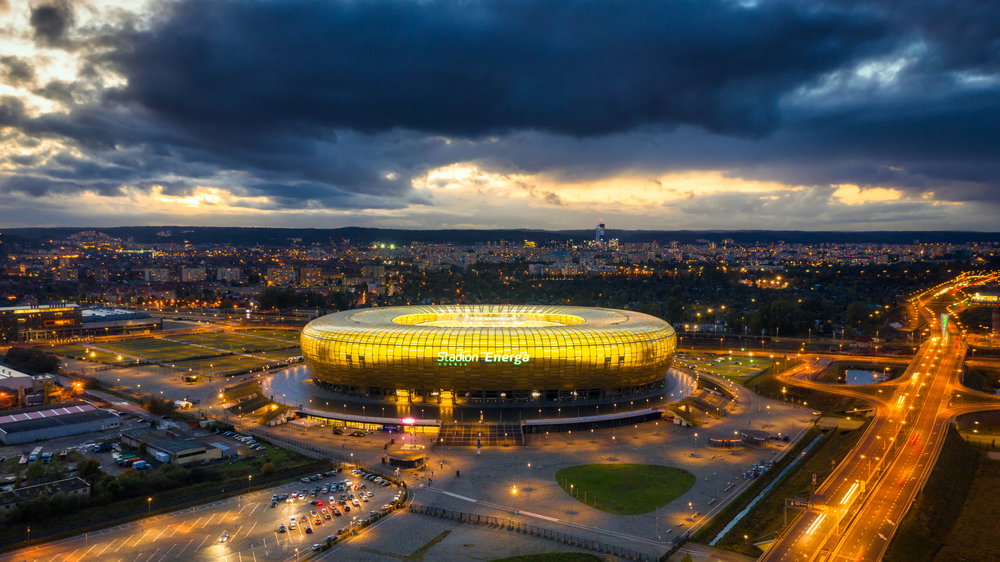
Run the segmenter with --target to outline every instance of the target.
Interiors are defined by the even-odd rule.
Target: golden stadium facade
[[[392,401],[464,404],[546,402],[619,399],[645,395],[662,388],[676,348],[676,332],[663,320],[634,311],[564,306],[490,305],[435,305],[362,309],[341,312],[314,319],[301,332],[301,348],[313,380],[335,392]]]

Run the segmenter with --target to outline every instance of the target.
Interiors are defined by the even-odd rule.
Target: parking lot
[[[0,560],[82,561],[87,560],[142,562],[156,562],[170,560],[286,560],[311,551],[314,544],[319,544],[368,518],[391,502],[398,491],[396,486],[382,487],[348,473],[339,473],[308,483],[297,481],[227,499],[152,517],[91,533],[26,548],[0,556]],[[360,506],[336,516],[324,517],[321,510],[329,505],[329,496],[312,495],[314,488],[350,478],[354,484],[367,484],[366,501],[359,500]],[[358,499],[362,490],[336,492],[338,502],[341,493],[354,493]],[[306,498],[289,499],[293,493],[298,494],[306,490]],[[286,501],[275,501],[271,498],[287,495]],[[290,529],[292,517],[296,520],[295,529]],[[314,501],[323,501],[324,505],[313,505]],[[150,507],[155,510],[155,497]]]

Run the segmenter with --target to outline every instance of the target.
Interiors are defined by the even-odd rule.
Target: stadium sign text
[[[490,352],[481,353],[475,353],[467,352],[463,350],[453,354],[445,351],[439,352],[437,356],[437,363],[440,365],[463,365],[476,362],[487,363],[510,363],[517,365],[530,361],[530,355],[526,352],[520,352],[512,354],[506,354]]]

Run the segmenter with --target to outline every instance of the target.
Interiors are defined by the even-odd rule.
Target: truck
[[[170,455],[165,452],[160,451],[154,452],[154,457],[158,462],[166,463],[170,462]]]
[[[48,464],[52,459],[53,453],[51,452],[44,452],[41,457],[41,459],[44,464]]]
[[[108,442],[98,443],[93,445],[91,449],[92,452],[106,452],[112,450],[113,442]]]
[[[150,470],[153,468],[151,464],[143,460],[140,460],[133,463],[131,467],[136,470]]]
[[[115,460],[116,464],[122,466],[129,465],[135,461],[142,460],[138,456],[134,455],[121,455]]]

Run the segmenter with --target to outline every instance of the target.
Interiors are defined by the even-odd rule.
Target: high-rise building
[[[159,282],[170,282],[170,270],[166,268],[148,268],[143,270],[143,281],[154,283]]]
[[[382,279],[385,275],[385,267],[382,265],[367,265],[362,267],[362,277],[366,279]]]
[[[595,229],[595,242],[599,244],[604,243],[605,231],[605,222],[599,222]]]
[[[298,274],[298,282],[300,286],[307,287],[319,287],[323,285],[324,278],[322,268],[316,267],[300,267]]]
[[[181,282],[185,283],[202,282],[206,280],[207,276],[206,269],[203,267],[181,267]]]
[[[266,269],[266,280],[268,286],[290,286],[295,284],[296,280],[296,270],[292,267],[276,267]]]
[[[241,280],[241,269],[236,267],[221,267],[216,269],[216,281],[237,282]]]

